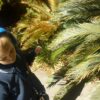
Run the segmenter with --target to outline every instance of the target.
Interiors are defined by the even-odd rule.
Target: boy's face
[[[15,62],[16,58],[16,52],[15,48],[11,42],[9,38],[5,37],[0,37],[0,63],[3,64],[10,64]]]

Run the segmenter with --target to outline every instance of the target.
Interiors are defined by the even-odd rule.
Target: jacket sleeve
[[[8,100],[8,92],[9,94],[8,89],[6,85],[6,84],[0,82],[0,100]]]
[[[38,79],[34,73],[30,72],[30,76],[32,83],[33,87],[36,88],[39,93],[45,93],[45,88],[42,84],[40,80]]]
[[[24,54],[25,59],[26,57],[26,61],[28,65],[32,65],[31,64],[34,60],[36,56],[36,54],[33,48],[30,49],[30,50],[25,53]]]
[[[38,95],[40,95],[40,97],[43,97],[44,99],[43,100],[49,100],[49,95],[46,93],[45,87],[42,85],[41,81],[36,76],[34,73],[30,73],[31,81],[32,81],[32,85],[34,87],[34,89],[36,89],[38,93]],[[42,99],[41,100],[42,100]]]
[[[24,63],[28,64],[26,65],[31,65],[31,64],[35,58],[36,56],[36,52],[35,54],[34,48],[32,48],[28,50],[22,52],[20,49],[16,49],[17,53],[21,58],[22,60],[23,58]]]

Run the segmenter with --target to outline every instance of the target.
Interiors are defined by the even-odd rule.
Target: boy
[[[26,65],[25,60],[22,59],[24,58],[21,58],[20,54],[18,54],[16,49],[14,45],[15,42],[17,45],[16,41],[13,36],[9,33],[7,33],[7,32],[4,28],[0,28],[0,100],[47,100],[49,99],[47,93],[46,95],[45,90],[42,84],[41,83],[34,74],[29,71]]]

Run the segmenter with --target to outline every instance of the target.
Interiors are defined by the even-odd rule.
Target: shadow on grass
[[[76,100],[76,99],[80,94],[82,90],[84,87],[86,81],[84,81],[79,84],[73,87],[61,100]]]

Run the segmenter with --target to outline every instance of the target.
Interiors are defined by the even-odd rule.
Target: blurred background
[[[37,46],[41,46],[42,50],[35,58],[35,59],[30,61],[32,61],[32,65],[31,67],[32,71],[36,74],[47,89],[48,93],[50,96],[50,100],[100,100],[100,95],[99,97],[100,91],[100,0],[0,0],[0,26],[6,27],[9,31],[11,31],[18,41],[20,45],[20,49],[24,52],[28,52],[32,50]]]

